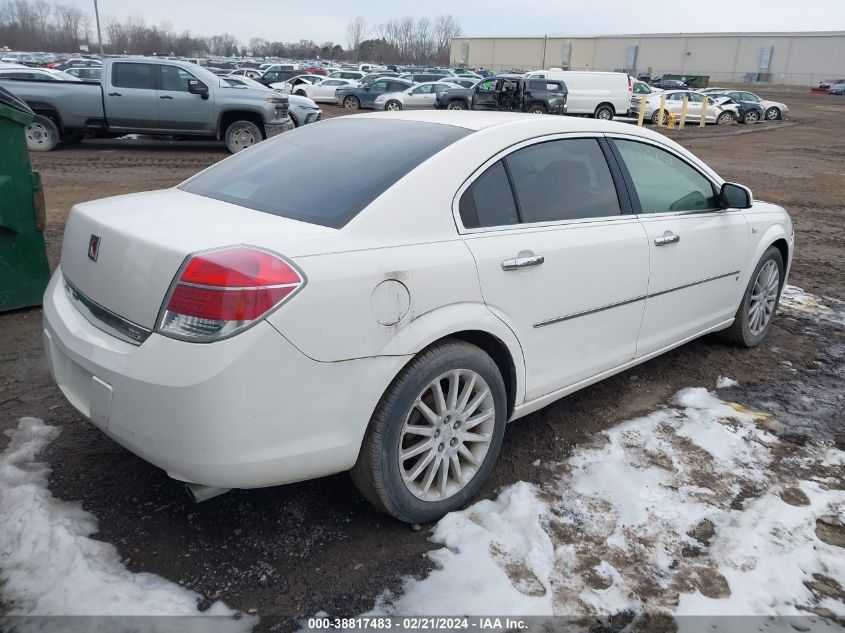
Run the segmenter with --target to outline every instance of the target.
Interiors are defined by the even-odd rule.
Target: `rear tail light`
[[[633,87],[632,78],[629,74],[628,79],[628,90],[629,92],[633,92]]]
[[[194,342],[210,342],[229,337],[251,326],[294,295],[305,283],[305,277],[294,265],[280,256],[254,247],[238,246],[197,253],[188,257],[171,285],[158,319],[156,331],[162,335]]]

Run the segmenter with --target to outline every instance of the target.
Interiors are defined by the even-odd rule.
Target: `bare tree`
[[[365,20],[359,16],[350,20],[346,30],[347,40],[348,47],[352,54],[354,59],[358,60],[360,45],[366,36],[367,26]]]
[[[440,15],[435,19],[434,26],[434,45],[437,52],[437,58],[440,63],[448,64],[452,39],[458,37],[462,34],[462,30],[456,19],[451,15]]]

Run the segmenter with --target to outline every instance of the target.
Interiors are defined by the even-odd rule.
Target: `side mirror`
[[[731,208],[744,209],[751,208],[753,201],[753,197],[751,191],[745,186],[733,183],[724,183],[721,188],[719,197],[722,208],[726,209]]]
[[[190,79],[188,82],[188,92],[192,94],[200,95],[204,99],[208,98],[208,87],[203,83],[198,80],[194,79]]]

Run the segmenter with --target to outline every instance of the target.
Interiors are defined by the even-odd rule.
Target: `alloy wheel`
[[[462,489],[471,481],[482,464],[492,441],[496,418],[495,402],[492,391],[481,375],[469,369],[453,369],[436,377],[419,394],[405,420],[399,439],[399,468],[404,485],[415,497],[427,501],[440,501],[451,497]]]
[[[766,327],[771,319],[776,307],[779,285],[779,271],[776,263],[770,259],[763,266],[759,272],[752,288],[749,304],[748,315],[749,330],[753,336],[759,335]]]

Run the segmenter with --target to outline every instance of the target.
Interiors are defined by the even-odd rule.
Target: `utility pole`
[[[99,52],[102,59],[104,56],[104,52],[101,31],[100,21],[98,7],[98,0],[94,0],[95,17],[97,29],[98,40],[99,48]]]
[[[546,33],[544,36],[543,44],[542,63],[542,70],[546,70],[546,59],[547,39],[548,37]]]

